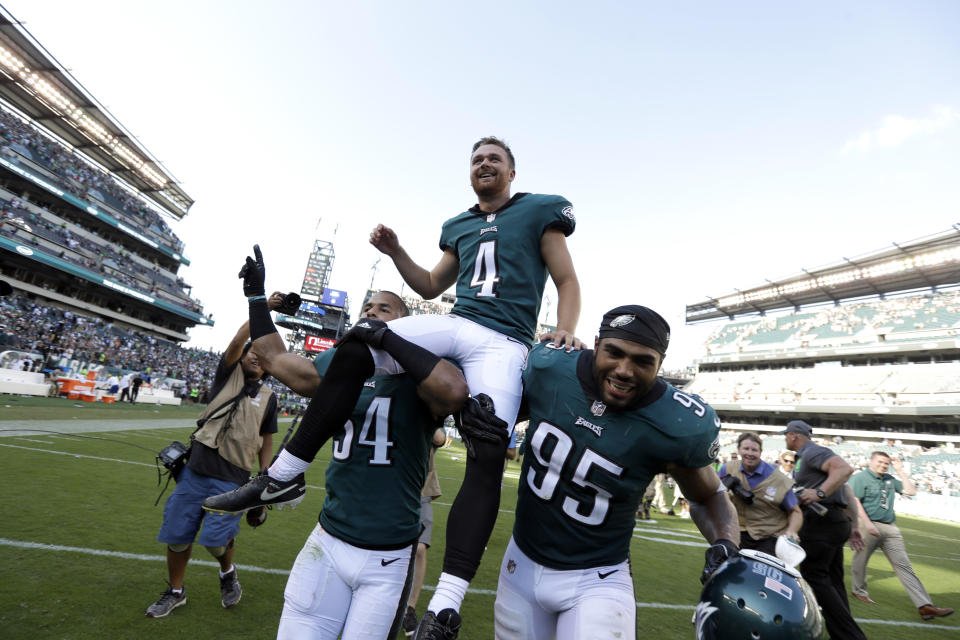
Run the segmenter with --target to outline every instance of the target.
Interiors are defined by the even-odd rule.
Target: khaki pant
[[[918,608],[933,602],[913,570],[907,554],[902,534],[896,525],[873,521],[881,536],[875,536],[862,529],[865,545],[864,549],[855,553],[852,562],[853,592],[858,595],[867,596],[866,579],[866,566],[870,557],[877,547],[881,548],[914,604]]]

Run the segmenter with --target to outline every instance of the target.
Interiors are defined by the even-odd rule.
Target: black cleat
[[[461,624],[461,616],[454,610],[448,607],[437,614],[427,611],[422,618],[414,636],[414,640],[456,640]]]
[[[239,514],[251,509],[264,506],[275,506],[281,509],[285,506],[294,507],[303,500],[305,493],[305,479],[302,473],[288,481],[275,480],[264,473],[256,476],[240,487],[230,492],[206,498],[202,504],[203,509],[212,512],[232,514]]]

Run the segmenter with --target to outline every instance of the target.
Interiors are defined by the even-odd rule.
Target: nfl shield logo
[[[600,401],[594,401],[591,407],[591,412],[593,416],[599,417],[603,415],[605,411],[606,407],[604,403]]]
[[[506,568],[508,572],[508,573],[513,574],[515,571],[516,567],[516,563],[512,559],[508,561]]]
[[[491,213],[487,215],[486,220],[489,224],[490,223],[494,222],[496,217],[496,213]]]

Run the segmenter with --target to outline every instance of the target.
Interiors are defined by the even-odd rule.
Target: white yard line
[[[77,458],[81,458],[115,462],[155,468],[156,464],[145,463],[126,460],[87,455],[61,451],[14,445],[4,443],[0,443],[0,447],[6,447],[54,454]]]
[[[167,561],[164,555],[148,555],[96,549],[22,541],[0,538],[0,546],[39,551],[67,552],[129,560],[161,563]],[[890,626],[898,626],[931,630],[960,632],[960,627],[913,622],[872,619],[855,619],[862,624],[874,624]],[[645,602],[635,602],[638,608],[692,611],[696,608],[692,605]],[[242,564],[237,564],[238,568],[246,572],[262,573],[276,575],[289,575],[289,570],[268,568]],[[470,588],[467,593],[477,595],[495,596],[496,590]],[[219,567],[218,562],[202,560],[191,560],[191,564],[213,567]],[[432,586],[424,585],[423,589],[427,591],[435,590]]]

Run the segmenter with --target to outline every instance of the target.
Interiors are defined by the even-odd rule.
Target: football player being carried
[[[346,421],[365,380],[376,371],[405,372],[455,412],[471,394],[488,394],[499,422],[495,436],[471,443],[463,482],[448,517],[443,571],[416,638],[455,638],[460,625],[459,610],[470,580],[474,577],[497,516],[505,452],[522,397],[521,372],[533,339],[548,272],[558,289],[557,331],[543,337],[570,350],[581,348],[573,333],[580,313],[580,289],[565,238],[574,231],[575,220],[570,203],[560,196],[522,193],[511,195],[511,184],[515,176],[515,160],[507,144],[491,136],[475,142],[470,159],[470,179],[479,203],[444,223],[440,238],[441,258],[431,271],[414,264],[391,229],[380,225],[371,233],[370,242],[393,260],[404,280],[425,299],[432,299],[456,283],[457,300],[450,316],[411,316],[390,323],[389,329],[373,320],[358,322],[352,331],[372,348],[356,358],[336,358],[313,400],[319,420],[304,420],[288,446],[265,475],[216,505],[224,511],[239,511],[271,503],[262,494],[284,501],[286,493],[303,492],[303,474],[320,447]],[[251,317],[269,314],[256,298],[263,295],[260,261],[250,259],[244,274],[247,294],[251,299]],[[431,376],[441,357],[455,361],[463,371],[467,386],[442,387]]]
[[[431,395],[428,387],[417,383],[406,373],[391,375],[377,375],[366,380],[350,416],[333,437],[333,454],[326,470],[326,495],[317,525],[309,535],[292,568],[284,594],[284,605],[277,636],[281,640],[353,638],[357,637],[395,638],[406,606],[407,585],[420,532],[420,494],[426,475],[429,444],[440,422],[433,414],[443,415],[448,406]],[[313,362],[288,352],[275,328],[257,338],[252,346],[266,371],[302,395],[312,397],[333,368],[333,362],[369,352],[367,345],[353,340],[349,333],[337,346],[318,355]],[[361,317],[390,322],[410,313],[400,297],[390,292],[382,291],[372,295],[364,304]],[[433,375],[456,387],[466,385],[458,369],[444,360],[436,365]],[[304,422],[317,419],[315,399],[304,414]],[[301,499],[304,491],[294,488],[291,492]]]
[[[495,605],[495,629],[498,640],[604,637],[627,639],[636,638],[636,602],[628,555],[638,507],[647,486],[659,472],[671,474],[691,504],[690,515],[709,544],[702,580],[707,578],[726,560],[738,554],[739,528],[736,514],[712,465],[718,451],[720,422],[714,410],[694,396],[683,393],[657,376],[669,343],[669,326],[661,316],[646,307],[628,304],[605,313],[593,351],[569,352],[548,342],[534,347],[523,375],[529,418],[513,533],[502,561]]]

